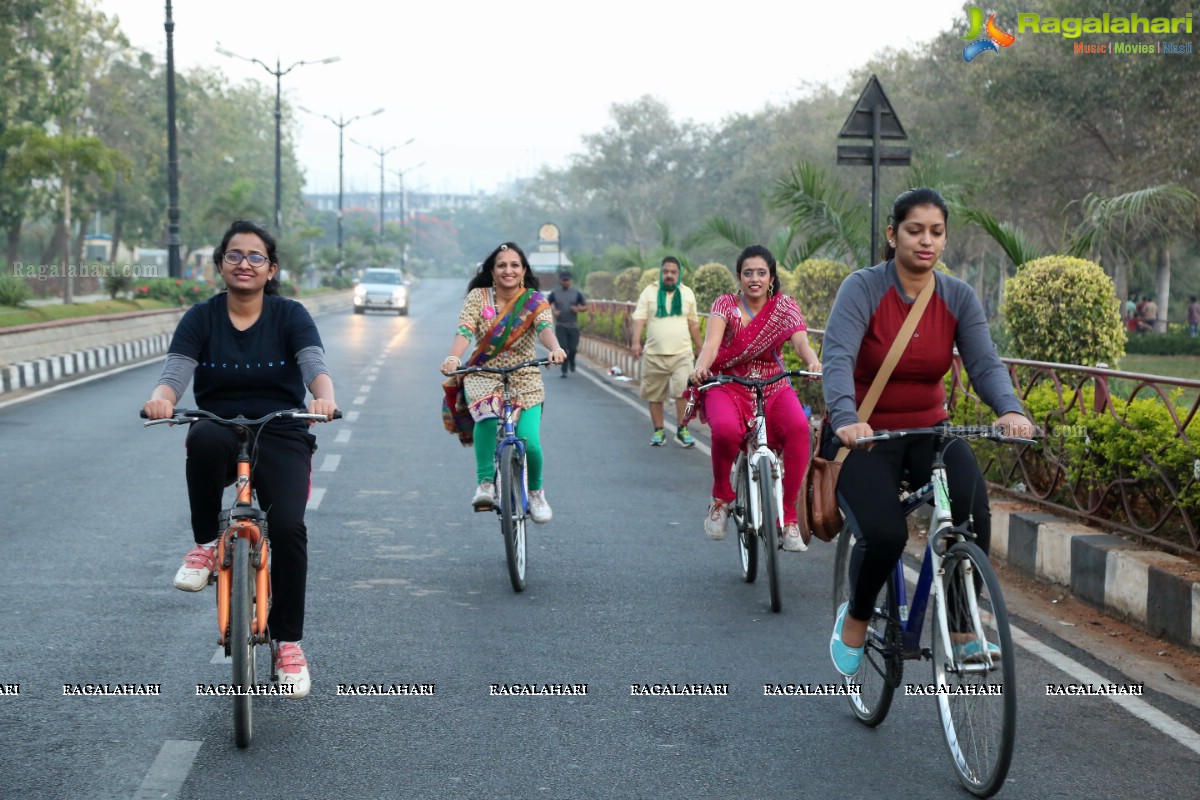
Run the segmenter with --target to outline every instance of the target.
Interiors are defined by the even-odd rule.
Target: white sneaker
[[[529,495],[530,515],[535,523],[542,524],[548,523],[552,518],[552,510],[545,498],[544,490],[530,490]]]
[[[173,585],[178,589],[190,592],[200,592],[208,585],[210,577],[216,569],[216,547],[203,547],[196,544],[185,556],[183,563],[178,570],[174,578]]]
[[[705,520],[704,527],[707,536],[713,540],[720,540],[725,538],[728,526],[729,509],[724,501],[714,499]]]
[[[782,539],[782,549],[791,552],[804,552],[809,548],[804,540],[798,523],[789,523],[784,529]]]
[[[490,510],[495,507],[495,488],[493,482],[484,482],[479,484],[471,501],[472,505],[476,511]]]
[[[310,693],[311,681],[306,659],[303,652],[298,644],[274,642],[272,648],[274,660],[274,670],[278,677],[278,683],[285,687],[291,687],[290,691],[282,696],[291,699],[302,699]]]

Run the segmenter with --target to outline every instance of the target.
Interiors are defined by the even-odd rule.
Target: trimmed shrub
[[[1013,357],[1033,360],[1089,366],[1104,362],[1115,368],[1123,355],[1126,337],[1112,280],[1093,262],[1066,256],[1054,255],[1027,262],[1018,269],[1017,275],[1006,283],[1004,303],[1000,306],[1010,337],[1010,350]]]
[[[1129,355],[1200,355],[1200,338],[1195,338],[1182,334],[1169,334],[1141,333],[1128,337],[1125,346],[1125,353]]]
[[[634,298],[635,301],[646,287],[652,285],[658,286],[660,271],[658,268],[648,268],[642,271],[638,284],[637,293]]]
[[[588,272],[585,281],[585,295],[588,299],[599,300],[609,300],[614,299],[614,276],[611,272],[601,271]]]
[[[639,291],[639,284],[642,277],[642,269],[637,267],[629,267],[617,274],[614,280],[614,300],[629,302],[636,302]]]
[[[103,280],[104,290],[109,293],[111,299],[117,299],[119,294],[130,292],[134,286],[134,280],[131,276],[116,274],[106,276]]]
[[[168,278],[154,278],[137,281],[133,287],[132,294],[134,299],[144,298],[158,300],[179,305],[190,305],[207,300],[215,293],[214,286],[205,283]]]
[[[32,297],[32,291],[26,281],[13,276],[0,276],[0,306],[11,306],[16,307],[21,306]]]
[[[732,273],[728,267],[723,264],[713,262],[702,265],[696,269],[691,286],[697,299],[697,310],[701,313],[707,313],[711,308],[714,301],[722,294],[736,291],[737,284]]]
[[[830,311],[840,285],[852,270],[845,263],[824,259],[809,259],[796,266],[793,277],[791,293],[799,305],[809,328],[824,328],[827,324]]]

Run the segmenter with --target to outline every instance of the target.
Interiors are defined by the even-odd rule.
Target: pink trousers
[[[790,388],[785,388],[767,399],[766,413],[768,445],[781,454],[785,467],[782,484],[783,492],[784,524],[798,522],[796,503],[810,453],[810,431],[808,421],[797,396]],[[731,504],[737,497],[730,480],[730,471],[739,452],[753,414],[753,401],[736,393],[746,391],[734,385],[724,385],[708,390],[704,402],[705,412],[712,436],[713,497]]]

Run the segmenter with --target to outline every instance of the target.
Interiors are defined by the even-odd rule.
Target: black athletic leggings
[[[307,564],[307,533],[304,516],[310,490],[312,454],[315,448],[315,437],[305,430],[277,428],[275,422],[262,430],[253,459],[252,483],[260,507],[266,511],[271,555],[271,575],[272,603],[268,623],[272,640],[300,641],[303,635]],[[193,423],[186,440],[187,455],[186,472],[194,538],[197,544],[209,543],[219,535],[217,527],[224,489],[235,479],[238,438],[236,429],[208,421]]]
[[[906,472],[909,486],[915,490],[930,480],[936,443],[933,437],[925,436],[877,443],[869,450],[854,448],[843,462],[837,488],[839,504],[846,516],[849,529],[856,534],[851,565],[857,565],[857,579],[852,567],[849,614],[857,620],[870,620],[879,593],[903,552],[908,536],[907,523],[898,497],[900,483]],[[987,553],[990,546],[990,513],[985,482],[973,453],[965,441],[955,440],[946,448],[945,459],[952,515],[955,525],[965,522],[970,515],[976,543]],[[826,424],[823,428],[822,456],[829,459],[835,457],[840,443]]]

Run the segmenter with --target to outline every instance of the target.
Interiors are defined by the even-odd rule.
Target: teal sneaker
[[[864,647],[849,647],[842,642],[841,635],[845,618],[848,613],[848,602],[844,602],[839,607],[830,642],[830,653],[835,667],[839,673],[846,677],[854,677],[859,670],[864,652]]]
[[[662,447],[665,443],[665,432],[663,428],[659,428],[655,430],[649,443],[651,446]]]
[[[696,442],[688,430],[687,426],[679,426],[674,437],[678,444],[685,448],[690,448],[694,446]]]
[[[985,661],[983,648],[977,638],[953,645],[953,658],[960,663],[981,663]],[[1002,651],[998,645],[988,642],[987,647],[988,652],[993,660],[998,659]]]

